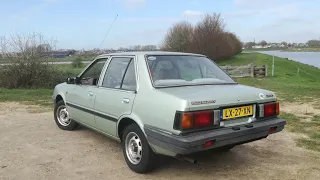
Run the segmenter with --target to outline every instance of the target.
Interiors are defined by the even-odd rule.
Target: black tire
[[[59,123],[58,114],[61,108],[66,107],[64,102],[65,101],[61,100],[59,101],[55,104],[54,111],[54,118],[57,125],[60,129],[65,130],[71,131],[75,129],[78,125],[78,123],[70,119],[70,122],[68,123],[62,124],[64,123],[60,122]]]
[[[129,168],[133,171],[140,174],[150,172],[155,168],[156,160],[156,155],[151,148],[146,138],[140,128],[137,124],[130,124],[130,125],[126,127],[123,133],[122,138],[123,154],[126,162]],[[127,141],[126,142],[127,135],[129,138],[132,133],[136,134],[140,140],[142,148],[142,156],[140,160],[137,164],[132,163],[129,159],[127,153],[126,145],[125,145]]]

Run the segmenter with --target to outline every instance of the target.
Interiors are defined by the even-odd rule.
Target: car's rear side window
[[[133,90],[131,91],[136,90],[136,81],[134,63],[133,58],[129,57],[113,57],[111,60],[110,64],[109,64],[103,80],[102,85],[104,87],[118,89]]]

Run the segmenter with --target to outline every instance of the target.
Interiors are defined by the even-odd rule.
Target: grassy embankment
[[[316,68],[303,64],[281,58],[275,58],[275,76],[271,78],[272,57],[268,55],[256,53],[244,53],[218,64],[221,65],[245,65],[250,63],[254,63],[258,65],[268,64],[269,70],[268,77],[259,79],[255,78],[240,78],[236,80],[241,84],[243,84],[268,89],[276,92],[280,101],[300,103],[309,102],[318,102],[320,105],[320,70]],[[311,149],[320,151],[320,116],[314,115],[310,121],[305,121],[297,115],[285,113],[281,113],[282,117],[288,120],[287,129],[293,132],[300,133],[307,135],[308,138],[301,138],[297,140],[297,144]],[[51,101],[52,89],[40,89],[28,90],[20,89],[16,90],[0,89],[0,101],[24,101],[31,102],[43,105],[52,105]],[[72,65],[55,65],[55,67],[62,71],[70,71],[75,74],[79,73],[84,67],[77,68],[73,68]]]

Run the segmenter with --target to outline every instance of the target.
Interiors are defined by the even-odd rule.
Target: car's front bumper
[[[283,130],[286,123],[285,119],[276,118],[268,120],[254,122],[249,125],[243,125],[235,127],[227,127],[206,131],[200,132],[196,132],[191,134],[185,135],[175,135],[164,132],[158,129],[151,126],[145,125],[144,130],[147,136],[149,143],[171,151],[178,154],[188,154],[205,150],[209,149],[216,148],[228,145],[234,145],[241,144],[252,141],[267,137],[269,134],[279,132]],[[210,140],[214,142],[212,146],[208,147],[203,146],[204,143]],[[270,132],[269,129],[273,127],[276,127],[275,131]]]

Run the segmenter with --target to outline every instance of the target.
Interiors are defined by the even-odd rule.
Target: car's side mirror
[[[80,82],[80,81],[79,77],[69,77],[66,79],[66,83],[69,84],[79,84]]]
[[[75,78],[73,77],[69,77],[66,79],[66,83],[69,84],[75,84]]]

